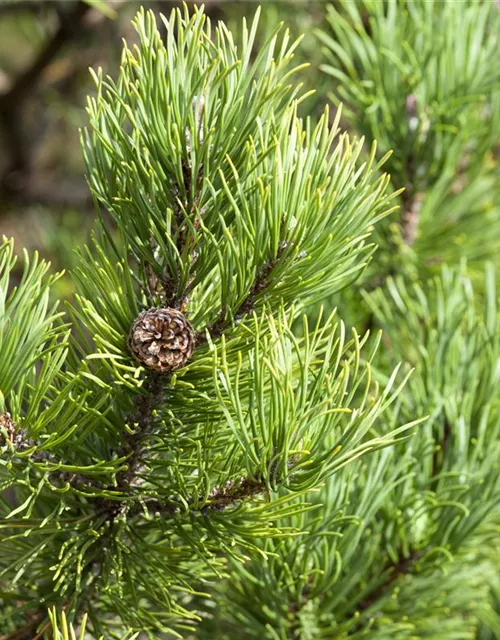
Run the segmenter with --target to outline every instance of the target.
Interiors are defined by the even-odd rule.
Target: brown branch
[[[17,453],[22,453],[34,449],[29,456],[34,462],[58,465],[65,463],[50,452],[39,449],[37,443],[30,437],[25,429],[17,425],[8,412],[4,412],[0,414],[0,446],[5,446],[6,440],[2,432],[5,432],[12,446]],[[59,481],[66,485],[67,481],[77,487],[82,488],[86,486],[102,489],[102,484],[93,478],[80,473],[57,469],[49,472],[50,479]]]
[[[117,452],[119,457],[128,457],[128,465],[126,469],[117,474],[116,485],[106,488],[112,491],[116,491],[122,494],[131,493],[145,448],[146,437],[153,432],[155,422],[154,413],[163,400],[165,383],[169,379],[169,374],[149,374],[144,386],[144,392],[136,397],[133,408],[124,421],[135,427],[135,432],[127,438]],[[34,441],[29,438],[25,430],[18,428],[8,413],[0,413],[0,426],[18,451],[23,451],[35,446]],[[106,515],[111,522],[126,508],[126,504],[119,497],[117,501],[107,498],[97,497],[95,504],[95,516]],[[38,616],[23,627],[12,634],[0,638],[0,640],[35,640],[43,636],[49,625],[44,626],[38,635],[33,635],[38,625],[43,621],[44,617]],[[79,485],[91,485],[104,488],[99,482],[97,486],[94,480],[78,473],[70,473],[53,471],[52,475],[61,480],[71,482],[74,488],[79,488]],[[46,462],[56,462],[55,458],[48,452],[35,450],[31,456],[37,461]],[[0,445],[3,434],[0,430]]]
[[[266,488],[266,484],[262,480],[256,479],[243,478],[238,482],[229,481],[221,487],[217,487],[212,490],[208,496],[209,500],[206,506],[206,510],[218,511],[222,511],[228,507],[244,500],[255,496],[264,492]]]
[[[445,417],[443,425],[443,433],[440,441],[436,445],[433,455],[431,474],[431,486],[433,487],[437,484],[437,480],[435,477],[441,470],[444,460],[445,453],[449,443],[452,433],[452,428],[447,418]]]
[[[135,428],[134,433],[128,435],[117,452],[119,457],[127,457],[127,468],[117,474],[116,485],[108,487],[109,490],[121,494],[129,494],[132,490],[143,455],[146,450],[146,439],[154,431],[154,413],[163,402],[165,385],[170,377],[169,374],[161,374],[151,373],[147,378],[144,387],[144,393],[136,396],[132,410],[125,418],[125,423],[131,425]],[[98,498],[96,502],[96,515],[106,515],[111,522],[128,506],[119,499],[115,500],[108,498]]]
[[[255,306],[258,296],[269,286],[269,276],[281,257],[286,247],[286,243],[282,243],[279,247],[276,257],[269,260],[261,267],[250,290],[233,315],[233,321],[238,321],[244,316],[252,312]],[[228,317],[227,310],[223,309],[218,318],[214,323],[207,328],[210,335],[218,338],[231,323],[231,318]],[[205,332],[201,332],[197,338],[198,344],[204,342],[206,338]]]
[[[110,513],[113,519],[118,513],[126,511],[128,517],[132,518],[146,512],[169,518],[174,518],[189,512],[193,513],[196,511],[205,515],[212,511],[222,511],[237,504],[242,501],[266,492],[268,485],[262,476],[258,475],[252,478],[242,477],[236,481],[228,481],[223,485],[215,487],[209,494],[206,502],[204,494],[196,500],[189,498],[183,501],[172,499],[147,499],[142,502],[137,502],[127,509],[127,505],[122,506],[119,502],[108,499],[101,502],[101,509],[98,514]],[[297,463],[299,456],[293,454],[288,461],[288,469]],[[275,468],[272,464],[268,474],[271,478],[274,474]],[[202,504],[201,508],[194,509],[194,505]]]
[[[182,186],[187,198],[183,200],[180,184],[174,183],[171,188],[173,195],[173,209],[175,225],[174,237],[177,250],[179,255],[183,254],[190,239],[190,226],[188,222],[189,219],[196,230],[199,226],[199,218],[203,212],[199,210],[200,198],[199,194],[203,178],[203,172],[201,167],[196,178],[196,186],[198,190],[190,203],[190,196],[192,184],[190,166],[182,159]],[[143,262],[147,282],[141,288],[149,299],[151,294],[156,297],[160,297],[162,306],[179,309],[184,313],[188,305],[190,289],[195,277],[192,274],[185,289],[181,291],[179,287],[179,273],[173,275],[167,267],[162,274],[155,273],[150,264]],[[195,261],[197,254],[196,249],[191,248],[188,258],[191,267]],[[152,248],[156,248],[157,244],[151,235],[150,244]]]
[[[398,579],[413,572],[416,565],[423,555],[423,551],[417,551],[413,550],[407,558],[401,558],[395,563],[391,563],[385,572],[386,579],[379,584],[376,588],[366,595],[356,607],[356,611],[363,612],[367,610],[380,599],[387,595],[389,591]],[[359,623],[353,631],[358,631],[360,627]]]
[[[422,203],[422,194],[415,191],[415,184],[416,170],[413,152],[411,151],[408,156],[406,164],[407,181],[406,188],[402,195],[403,209],[401,220],[402,237],[406,244],[411,246],[414,242],[416,238]],[[415,94],[409,94],[406,98],[406,118],[408,122],[408,128],[410,132],[415,130],[418,126],[418,106]]]
[[[36,629],[45,618],[47,614],[44,612],[33,617],[29,620],[20,628],[10,633],[0,636],[0,640],[34,640]]]
[[[205,501],[204,496],[200,496],[196,502],[192,498],[183,502],[165,501],[155,499],[147,501],[144,505],[137,504],[128,512],[130,517],[140,514],[145,508],[151,513],[157,513],[164,516],[175,517],[186,512],[186,503],[189,507],[202,502],[201,513],[206,514],[211,511],[222,511],[237,504],[242,501],[256,496],[265,492],[268,486],[264,478],[259,474],[252,478],[242,477],[236,481],[228,481],[223,485],[213,488],[208,497],[208,501]],[[299,455],[292,455],[288,460],[287,465],[289,469],[299,461]],[[269,470],[269,478],[275,474],[276,468],[273,463]]]
[[[387,576],[355,606],[355,611],[357,614],[361,614],[353,628],[348,633],[349,636],[354,635],[362,629],[367,616],[363,614],[369,610],[377,601],[388,595],[390,590],[401,577],[413,573],[419,560],[423,557],[424,551],[419,551],[413,550],[408,557],[401,557],[397,562],[389,564],[386,570],[381,574]]]
[[[402,197],[403,205],[403,210],[401,219],[402,237],[406,244],[410,246],[415,242],[422,204],[422,196],[418,193],[414,194],[409,186],[403,193]]]
[[[155,422],[154,413],[161,405],[164,399],[165,386],[171,378],[171,374],[161,374],[150,372],[147,377],[144,386],[144,392],[135,398],[134,406],[125,423],[134,425],[136,431],[126,439],[118,453],[118,457],[126,457],[128,462],[127,469],[118,474],[116,480],[116,487],[109,487],[122,493],[130,493],[137,476],[137,471],[140,467],[148,436],[154,431]],[[149,264],[145,262],[144,267],[147,282],[142,291],[157,294],[163,288],[163,303],[168,306],[178,307],[187,304],[186,292],[175,291],[174,279],[167,275],[161,282]],[[179,253],[183,252],[187,242],[188,228],[187,222],[184,218],[180,198],[180,191],[177,187],[177,203],[174,211],[177,228],[177,237],[176,242]],[[112,521],[127,505],[108,499],[100,499],[98,503],[98,511],[107,512]],[[186,194],[190,194],[191,186],[191,174],[188,166],[183,162],[183,184]],[[199,199],[197,194],[192,205],[184,203],[189,209],[189,216],[197,215]],[[199,188],[202,180],[201,169],[197,177],[197,185]]]
[[[242,501],[256,496],[262,493],[266,490],[266,485],[264,481],[259,479],[241,478],[238,482],[228,481],[225,485],[213,488],[208,497],[208,501],[204,503],[200,511],[201,513],[206,514],[212,511],[216,511],[221,512],[230,507],[234,506]],[[147,501],[143,505],[135,504],[128,512],[129,517],[134,517],[144,512],[144,508],[150,513],[169,518],[177,517],[186,512],[186,503],[176,502],[172,501],[168,502],[156,499]],[[194,505],[195,501],[191,499],[186,502],[189,508]],[[203,502],[203,498],[200,498],[199,502]]]
[[[136,397],[133,409],[126,419],[126,423],[135,425],[135,432],[127,438],[119,451],[119,457],[128,456],[128,468],[117,475],[117,487],[119,491],[129,491],[144,451],[144,439],[153,432],[154,422],[153,414],[162,403],[164,398],[164,387],[170,375],[154,374],[149,374],[144,386],[144,393]]]

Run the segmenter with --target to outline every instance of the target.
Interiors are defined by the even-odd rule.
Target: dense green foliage
[[[393,151],[385,166],[395,186],[405,188],[400,198],[405,225],[382,226],[377,238],[381,249],[376,255],[372,277],[376,279],[403,270],[411,277],[427,278],[441,263],[454,263],[466,255],[472,268],[481,270],[481,261],[495,259],[499,252],[500,229],[498,208],[499,190],[496,147],[500,131],[499,67],[495,63],[500,26],[500,14],[491,2],[410,0],[382,2],[372,1],[356,2],[349,0],[328,8],[329,31],[318,33],[327,61],[321,67],[332,79],[330,97],[337,104],[341,102],[350,127],[369,141],[376,140],[381,153]]]
[[[306,118],[309,93],[301,87],[300,45],[282,28],[258,38],[258,17],[238,26],[238,43],[223,22],[214,27],[199,8],[174,10],[168,19],[142,10],[134,21],[139,44],[125,47],[116,79],[95,71],[96,94],[88,100],[89,127],[81,134],[91,195],[105,214],[70,275],[77,295],[64,313],[49,302],[55,280],[45,262],[25,254],[23,280],[14,283],[14,243],[0,245],[0,538],[0,631],[2,640],[131,638],[363,639],[491,640],[500,636],[498,537],[500,533],[500,318],[496,280],[500,205],[496,142],[500,124],[498,70],[491,62],[500,33],[498,11],[488,3],[341,1],[328,9],[329,30],[319,33],[334,103],[344,102],[343,111]],[[166,373],[156,372],[133,358],[131,328],[142,311],[170,307],[189,318],[196,346],[186,365]]]

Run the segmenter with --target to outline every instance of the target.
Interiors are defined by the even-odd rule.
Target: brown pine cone
[[[140,314],[133,324],[130,332],[128,344],[135,359],[143,365],[158,372],[168,372],[183,367],[193,352],[195,344],[195,333],[187,318],[178,310],[170,308],[153,308]]]

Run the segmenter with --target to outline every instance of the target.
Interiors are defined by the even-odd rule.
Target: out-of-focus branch
[[[5,1],[0,3],[0,18],[4,17],[14,13],[17,13],[21,10],[26,12],[30,12],[37,13],[42,9],[45,3],[38,0],[25,0],[21,1],[19,0]]]
[[[19,75],[12,84],[9,90],[0,97],[0,105],[10,105],[23,99],[24,95],[35,87],[43,71],[59,52],[69,39],[70,39],[78,32],[83,18],[89,9],[89,5],[83,1],[79,1],[75,5],[71,12],[59,12],[59,26],[53,36],[36,57],[32,64]]]
[[[58,54],[68,41],[75,37],[79,32],[84,18],[90,8],[89,4],[78,0],[70,10],[58,11],[59,19],[59,26],[53,35],[28,67],[14,79],[11,85],[0,97],[0,124],[3,130],[7,149],[8,163],[3,176],[0,176],[0,194],[5,194],[16,190],[15,181],[16,174],[29,176],[31,166],[30,157],[23,130],[23,108],[28,97],[36,88],[45,69]]]
[[[403,194],[402,198],[403,204],[403,210],[401,220],[401,226],[402,236],[405,242],[410,246],[414,243],[416,238],[422,203],[422,199],[419,193],[414,194],[408,187]]]
[[[406,575],[413,573],[416,569],[419,561],[423,555],[423,551],[412,550],[408,556],[399,558],[399,560],[391,564],[384,573],[385,577],[374,590],[368,593],[357,605],[356,610],[360,615],[357,623],[349,635],[353,635],[367,624],[369,616],[369,609],[378,601],[382,598],[387,596],[399,579]]]
[[[43,620],[46,614],[46,613],[42,614],[38,614],[30,617],[26,623],[20,628],[13,632],[9,634],[0,636],[0,640],[33,640],[35,636],[36,631],[37,628]],[[37,638],[41,636],[36,636]]]
[[[407,245],[413,245],[416,239],[422,203],[422,195],[417,191],[415,186],[416,176],[416,168],[413,152],[410,152],[407,158],[407,164],[406,168],[407,176],[407,182],[402,197],[403,208],[401,220],[401,230],[403,239]],[[418,113],[416,96],[411,94],[406,97],[406,115],[409,130],[414,132],[418,124]]]

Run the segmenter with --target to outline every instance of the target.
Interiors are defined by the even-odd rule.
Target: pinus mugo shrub
[[[37,255],[23,256],[24,273],[16,287],[10,280],[17,256],[9,239],[0,248],[0,412],[1,480],[0,631],[2,640],[105,638],[270,639],[494,639],[500,633],[498,568],[500,429],[500,329],[495,282],[499,229],[496,133],[500,128],[497,67],[491,64],[499,34],[498,11],[485,2],[340,2],[328,11],[329,28],[319,34],[334,102],[345,102],[344,111],[327,109],[317,123],[307,117],[307,91],[296,80],[301,50],[281,28],[255,52],[258,18],[243,24],[237,45],[225,24],[211,25],[201,9],[175,9],[163,22],[163,41],[153,12],[140,11],[134,22],[139,44],[124,48],[120,69],[113,79],[95,71],[96,94],[88,100],[89,127],[81,133],[89,188],[109,223],[99,220],[91,245],[79,250],[75,300],[63,310],[50,293],[56,276]]]

